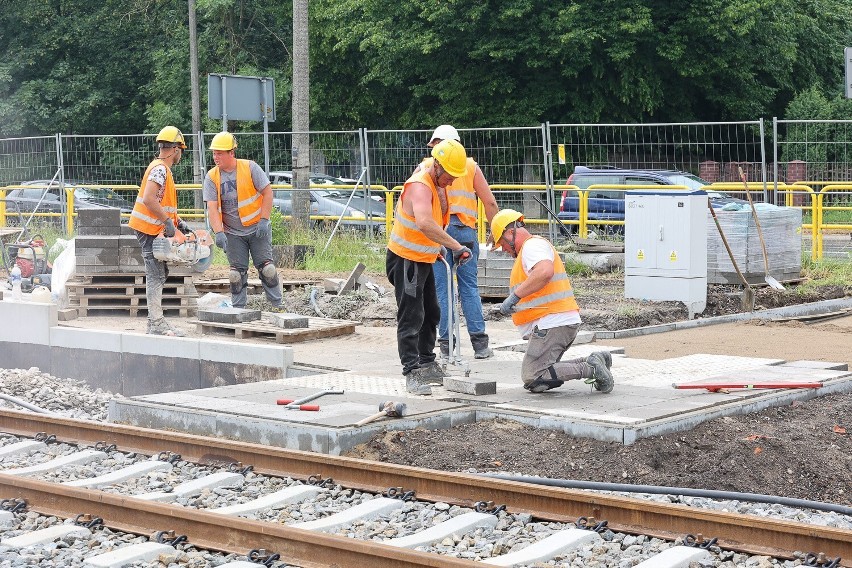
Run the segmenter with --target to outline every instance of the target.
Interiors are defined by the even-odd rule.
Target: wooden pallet
[[[96,275],[77,275],[67,283],[70,307],[76,308],[80,317],[91,315],[109,315],[116,312],[127,313],[131,316],[147,315],[145,274],[131,274],[109,273]],[[166,315],[179,315],[183,317],[191,317],[197,313],[196,303],[198,294],[193,285],[193,277],[189,275],[174,275],[170,274],[164,284],[162,305]]]
[[[227,332],[232,331],[237,339],[261,336],[267,336],[279,343],[294,343],[317,339],[327,338],[354,333],[357,322],[351,321],[308,317],[308,328],[294,329],[284,329],[265,320],[236,324],[201,321],[195,320],[188,322],[196,324],[199,333],[204,334],[223,331]]]
[[[195,286],[200,294],[211,292],[220,293],[230,293],[230,288],[229,281],[225,278],[220,279],[200,280],[195,282]],[[316,284],[319,281],[311,280],[285,280],[280,282],[284,291],[290,291],[300,287]],[[250,278],[247,283],[247,294],[259,294],[264,292],[259,278]]]

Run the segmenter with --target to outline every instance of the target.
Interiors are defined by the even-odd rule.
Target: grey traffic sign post
[[[852,100],[852,47],[846,47],[844,50],[845,78],[845,97]]]
[[[275,109],[275,87],[274,78],[215,74],[208,74],[208,116],[215,119],[222,118],[223,131],[227,131],[227,120],[263,121],[265,171],[269,176],[270,164],[268,137],[268,122],[276,120]]]

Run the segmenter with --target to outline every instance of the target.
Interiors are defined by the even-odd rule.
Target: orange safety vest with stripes
[[[177,197],[175,184],[171,170],[159,157],[150,163],[143,176],[139,192],[129,221],[128,226],[140,232],[150,235],[157,235],[164,231],[164,221],[159,219],[144,205],[143,198],[145,189],[151,170],[158,165],[163,165],[166,169],[166,177],[159,203],[168,216],[177,225],[178,221],[177,210]]]
[[[456,179],[447,189],[447,197],[450,215],[456,215],[462,223],[471,228],[475,228],[478,215],[478,199],[474,187],[474,180],[477,168],[477,164],[473,158],[467,157],[465,176]],[[430,168],[434,162],[434,158],[425,158],[422,165],[423,170]]]
[[[242,225],[247,227],[258,223],[261,217],[262,194],[255,188],[251,173],[250,160],[242,159],[237,159],[236,178],[238,212]],[[217,190],[217,198],[221,212],[221,175],[220,170],[217,166],[210,170],[209,175]]]
[[[561,312],[580,311],[575,299],[573,289],[560,256],[548,241],[554,255],[554,273],[549,282],[540,290],[521,299],[516,306],[512,318],[516,325],[527,324],[547,315]],[[519,251],[510,276],[510,290],[515,291],[520,284],[527,280],[528,276],[523,268],[522,255],[524,246],[534,238],[541,239],[542,237],[533,236],[524,243]]]
[[[442,213],[438,192],[430,174],[430,170],[418,169],[405,183],[395,211],[393,225],[388,242],[388,249],[403,258],[417,262],[434,263],[440,254],[441,245],[431,240],[418,228],[414,217],[404,212],[402,203],[411,184],[419,182],[429,187],[432,193],[432,217],[439,226],[445,227],[449,220],[449,210],[446,214]]]

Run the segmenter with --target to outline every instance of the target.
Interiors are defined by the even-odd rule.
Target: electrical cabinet
[[[705,309],[707,289],[707,219],[708,197],[705,191],[636,190],[625,193],[625,297],[638,299],[685,302],[691,318]]]

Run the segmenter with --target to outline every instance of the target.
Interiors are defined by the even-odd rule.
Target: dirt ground
[[[852,505],[852,394],[838,394],[748,415],[714,420],[687,432],[641,440],[632,446],[576,438],[548,431],[540,431],[508,421],[493,421],[458,427],[447,431],[386,432],[352,451],[351,456],[450,471],[498,471],[582,480],[686,487],[762,493]],[[753,321],[711,326],[619,340],[607,340],[605,344],[625,347],[628,356],[658,360],[694,353],[734,354],[759,357],[843,362],[852,366],[852,315],[819,323]],[[623,299],[623,280],[616,276],[597,276],[589,278],[572,278],[586,329],[614,330],[684,320],[688,316],[684,306],[676,302],[647,302]],[[383,275],[369,274],[369,279],[384,291],[365,290],[349,296],[318,295],[317,306],[329,317],[357,320],[366,325],[394,325],[396,311],[392,289]],[[765,287],[756,291],[758,309],[852,296],[852,284],[803,294],[793,288],[781,293]],[[735,290],[718,285],[710,289],[705,316],[734,313],[743,310]],[[68,322],[75,326],[144,331],[144,318],[96,317]],[[307,287],[285,292],[285,311],[315,316]],[[320,280],[327,277],[346,278],[348,273],[334,274],[281,271],[283,280]],[[180,318],[169,318],[191,336],[198,333]],[[268,308],[263,297],[252,297],[250,306]],[[209,269],[204,278],[225,277]]]

